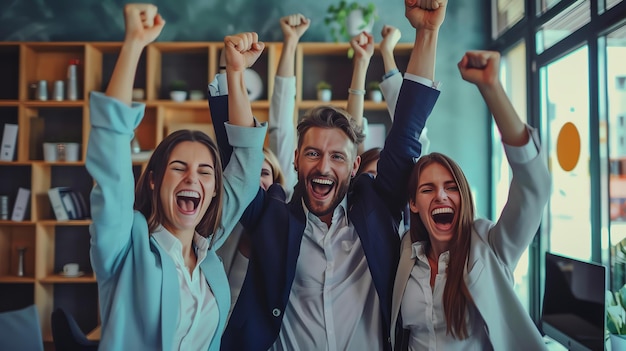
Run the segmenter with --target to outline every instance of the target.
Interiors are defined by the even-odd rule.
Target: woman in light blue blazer
[[[226,128],[233,152],[230,162],[223,172],[216,143],[200,131],[181,130],[168,135],[155,149],[135,187],[130,148],[134,130],[142,120],[145,105],[131,102],[131,93],[139,59],[144,48],[159,35],[165,23],[152,4],[127,4],[124,9],[126,34],[112,77],[105,94],[94,92],[90,98],[90,132],[86,166],[96,184],[91,194],[91,260],[98,282],[102,328],[100,350],[218,350],[230,305],[229,285],[221,262],[215,252],[221,245],[257,192],[261,165],[264,159],[262,151],[266,128],[257,124],[253,117],[243,79],[243,71],[258,58],[264,47],[254,32],[225,37],[228,76],[232,106]]]
[[[508,99],[498,78],[500,55],[496,52],[477,51],[466,53],[458,66],[463,79],[476,85],[484,99],[500,131],[506,154],[513,172],[508,201],[496,223],[474,217],[474,207],[469,185],[459,166],[447,156],[437,153],[422,156],[415,166],[409,182],[410,234],[404,236],[401,246],[401,256],[394,286],[392,309],[392,325],[397,325],[404,335],[393,335],[395,349],[424,350],[545,350],[541,335],[515,295],[513,273],[518,260],[537,232],[550,191],[550,177],[536,131],[522,122]]]

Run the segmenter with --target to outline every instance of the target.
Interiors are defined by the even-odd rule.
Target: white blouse
[[[403,327],[410,330],[408,345],[409,350],[424,350],[469,351],[474,350],[479,351],[492,350],[484,321],[474,306],[469,307],[469,312],[466,323],[468,330],[468,338],[461,340],[455,339],[446,332],[446,323],[442,300],[447,276],[446,271],[449,260],[449,251],[440,254],[438,261],[438,269],[433,289],[430,285],[430,267],[421,242],[417,242],[412,244],[413,258],[417,258],[406,286],[401,305],[401,313],[403,320]]]

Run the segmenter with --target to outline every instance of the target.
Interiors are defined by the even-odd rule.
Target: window
[[[541,69],[540,78],[542,107],[541,118],[546,129],[543,145],[547,147],[549,165],[552,177],[552,192],[548,206],[549,218],[549,251],[582,260],[591,260],[590,223],[590,212],[589,133],[589,93],[588,50],[585,46],[549,64]]]
[[[494,12],[495,14],[494,18],[495,22],[493,27],[495,31],[492,36],[495,38],[524,18],[525,10],[525,5],[524,0],[497,0],[493,2],[496,7]]]
[[[613,287],[618,287],[626,283],[626,64],[626,25],[606,35],[606,81],[608,122],[607,135],[609,171],[608,179],[609,225],[613,277],[612,278]]]
[[[590,5],[588,0],[578,0],[564,11],[555,16],[540,27],[536,34],[537,52],[539,54],[574,32],[586,24],[590,21]]]
[[[626,176],[622,172],[626,167],[621,147],[626,139],[626,10],[626,0],[524,0],[524,6],[512,1],[491,0],[493,24],[491,48],[502,53],[502,80],[517,112],[522,116],[526,114],[530,124],[539,129],[553,179],[553,186],[541,229],[541,235],[537,236],[518,265],[515,274],[518,295],[535,321],[539,322],[543,292],[544,253],[549,250],[563,255],[607,265],[611,264],[612,288],[626,283],[626,222],[622,212],[626,203]],[[491,214],[494,219],[501,211],[510,179],[509,169],[505,162],[495,126],[491,125],[493,136],[491,162]],[[564,155],[565,159],[559,162],[559,142],[570,146],[573,139],[576,151]],[[624,251],[617,245],[622,242]]]

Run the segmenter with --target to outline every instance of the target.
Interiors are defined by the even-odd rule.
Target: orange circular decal
[[[568,121],[560,130],[557,140],[557,155],[558,161],[562,169],[566,171],[570,171],[573,170],[578,162],[580,155],[580,151],[581,145],[579,132],[574,124]]]

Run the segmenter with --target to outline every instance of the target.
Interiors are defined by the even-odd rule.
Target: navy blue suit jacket
[[[383,325],[383,344],[386,350],[391,350],[390,335],[394,328],[389,327],[393,285],[398,263],[400,242],[398,228],[402,212],[408,199],[407,186],[412,167],[420,154],[421,148],[418,138],[439,95],[439,91],[412,81],[404,80],[398,99],[394,121],[378,163],[378,176],[374,178],[365,174],[354,180],[348,195],[348,215],[359,236],[379,299]],[[222,350],[254,350],[265,351],[273,345],[279,333],[294,277],[306,220],[302,204],[302,197],[297,185],[291,201],[286,204],[284,190],[278,185],[273,185],[266,192],[261,189],[246,211],[241,221],[251,235],[252,251],[246,277],[222,339]],[[208,98],[215,129],[222,128],[227,116],[227,101],[224,97]],[[223,135],[216,130],[219,146],[228,144]],[[224,158],[229,159],[228,151],[222,149]]]

